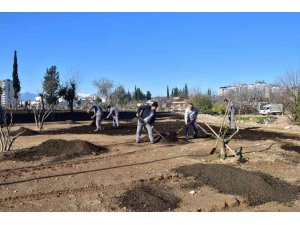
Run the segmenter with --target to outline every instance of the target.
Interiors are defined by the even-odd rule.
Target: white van
[[[260,114],[265,115],[271,115],[269,114],[278,115],[282,115],[283,113],[283,105],[281,104],[268,104],[261,107],[263,108],[259,111]]]

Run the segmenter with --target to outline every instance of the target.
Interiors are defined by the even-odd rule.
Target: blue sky
[[[280,75],[291,69],[297,69],[300,65],[300,13],[0,13],[0,79],[10,78],[12,73],[13,57],[13,52],[16,48],[18,53],[19,73],[22,88],[21,93],[26,91],[37,93],[41,90],[41,85],[46,68],[56,64],[62,80],[70,73],[79,73],[81,83],[80,88],[80,93],[97,93],[92,84],[93,80],[104,77],[111,79],[132,91],[136,85],[145,91],[149,90],[155,95],[166,95],[166,85],[183,87],[186,82],[190,88],[200,88],[203,92],[210,88],[215,91],[219,86],[242,82],[253,82],[258,79],[272,82]]]

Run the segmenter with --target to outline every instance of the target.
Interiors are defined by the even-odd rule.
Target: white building
[[[1,101],[1,105],[3,106],[10,107],[14,105],[15,104],[14,93],[13,84],[12,80],[8,79],[4,79],[6,80],[0,80],[0,85],[2,89]]]
[[[233,91],[236,92],[240,93],[242,91],[252,91],[259,92],[266,98],[270,98],[271,95],[281,90],[281,88],[262,82],[256,81],[258,82],[256,82],[252,84],[240,84],[232,86],[224,86],[219,88],[218,91],[218,96],[225,96],[231,92]]]
[[[218,96],[223,96],[227,95],[230,91],[237,91],[235,90],[239,87],[235,86],[222,86],[224,87],[220,87],[218,90]]]

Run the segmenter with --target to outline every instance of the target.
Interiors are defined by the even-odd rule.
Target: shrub
[[[221,104],[214,104],[212,108],[213,113],[220,115],[224,115],[226,110],[225,106]]]
[[[210,98],[206,96],[196,96],[198,97],[194,97],[193,101],[194,105],[198,108],[199,112],[202,113],[208,114],[212,113],[212,106],[213,108],[212,102]]]

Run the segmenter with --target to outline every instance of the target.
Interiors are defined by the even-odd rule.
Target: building
[[[265,98],[269,98],[274,94],[278,93],[281,89],[282,90],[281,88],[274,85],[268,84],[262,81],[256,81],[255,83],[251,84],[239,84],[231,86],[223,86],[218,89],[218,96],[225,96],[230,93],[233,92],[241,93],[244,91],[251,93],[252,92],[261,93],[261,95]]]
[[[2,88],[1,103],[2,106],[9,107],[13,106],[15,104],[14,93],[13,84],[12,80],[8,79],[4,79],[6,80],[0,80],[0,87]]]
[[[218,96],[223,96],[227,95],[230,91],[236,91],[237,87],[238,86],[223,86],[219,88],[218,91]]]

